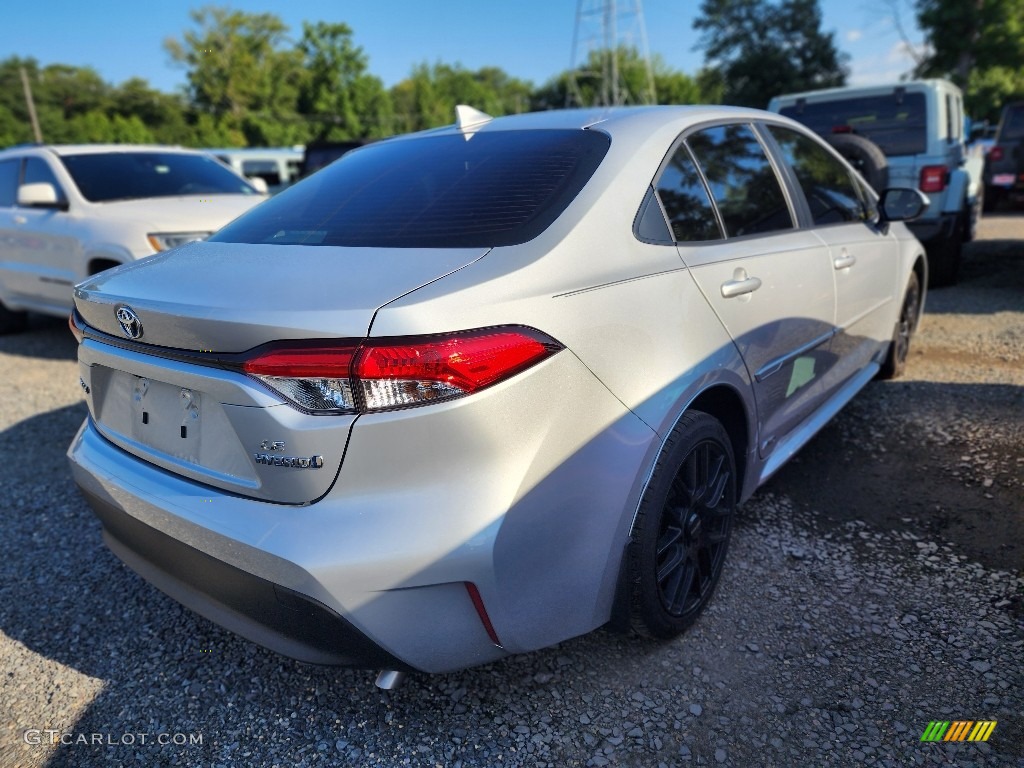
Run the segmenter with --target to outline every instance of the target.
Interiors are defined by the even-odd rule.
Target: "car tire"
[[[692,411],[683,416],[668,438],[641,501],[627,553],[630,624],[639,635],[661,639],[672,639],[690,627],[710,601],[722,573],[737,503],[737,484],[735,462],[731,441],[721,423],[706,413]]]
[[[8,308],[0,301],[0,335],[16,333],[23,331],[27,325],[27,312],[23,311],[16,311]]]
[[[900,311],[886,357],[879,371],[878,379],[894,379],[904,375],[910,344],[919,322],[921,303],[920,281],[916,272],[911,272]]]
[[[869,140],[861,136],[848,134],[835,134],[825,137],[826,141],[834,148],[861,173],[865,180],[876,192],[881,193],[888,185],[888,160],[880,148]]]

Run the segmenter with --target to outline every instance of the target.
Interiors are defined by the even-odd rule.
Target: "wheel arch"
[[[737,476],[737,491],[743,501],[749,466],[748,452],[751,445],[757,443],[750,431],[753,420],[749,418],[742,397],[731,386],[718,384],[703,391],[692,400],[683,413],[698,411],[706,413],[721,423],[729,437],[736,464]]]

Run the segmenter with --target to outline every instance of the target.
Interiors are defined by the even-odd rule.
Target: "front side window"
[[[347,154],[323,170],[250,211],[217,233],[211,240],[227,242],[365,247],[488,247],[519,244],[535,238],[561,214],[586,184],[611,146],[608,135],[592,130],[521,130],[420,136],[379,142]]]
[[[696,166],[686,146],[682,144],[673,155],[657,183],[657,194],[668,217],[674,239],[679,242],[709,241],[722,238],[722,234],[707,192]]]
[[[107,202],[121,200],[179,196],[232,194],[257,195],[257,191],[247,182],[227,169],[211,156],[176,152],[139,151],[62,155],[61,159],[83,196],[91,202]]]
[[[817,141],[795,131],[777,126],[769,126],[769,131],[777,142],[787,163],[793,170],[810,208],[814,224],[818,226],[830,224],[866,220],[867,213],[858,188],[848,169]]]
[[[793,229],[794,223],[779,180],[760,142],[750,126],[745,123],[715,127],[699,131],[686,139],[686,143],[703,172],[725,227],[727,236],[734,237]]]

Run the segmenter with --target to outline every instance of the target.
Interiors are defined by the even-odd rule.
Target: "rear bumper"
[[[221,491],[136,458],[102,436],[89,418],[67,452],[74,477],[104,524],[106,543],[135,571],[186,606],[252,641],[306,662],[447,672],[550,645],[601,626],[610,616],[621,557],[646,472],[659,444],[653,431],[615,399],[574,356],[565,351],[525,373],[471,397],[429,407],[359,417],[335,486],[319,501],[302,506],[274,504]],[[466,587],[475,585],[500,644],[494,642]]]
[[[103,525],[105,543],[129,567],[164,593],[214,622],[258,644],[289,657],[313,664],[404,670],[411,669],[357,630],[336,612],[316,600],[256,576],[215,558],[139,521],[109,501],[83,489],[83,493]]]
[[[927,247],[929,243],[941,240],[946,240],[952,237],[956,230],[961,224],[961,213],[946,213],[935,219],[920,220],[907,222],[907,226],[918,240]]]

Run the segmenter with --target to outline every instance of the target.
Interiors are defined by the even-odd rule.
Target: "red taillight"
[[[318,413],[372,411],[414,406],[469,394],[513,376],[561,349],[556,342],[531,328],[505,327],[455,333],[443,336],[406,337],[398,339],[367,339],[360,345],[351,342],[332,345],[321,342],[284,342],[267,347],[242,364],[242,369],[304,409]]]
[[[944,166],[938,165],[936,166],[927,166],[921,169],[919,187],[922,192],[929,193],[939,192],[945,189],[948,179],[948,169]]]
[[[283,377],[306,377],[347,378],[351,371],[351,363],[358,345],[327,346],[322,344],[305,346],[293,345],[286,342],[271,347],[243,363],[242,367],[244,371],[253,375]]]
[[[997,162],[1002,160],[1004,155],[1002,147],[998,146],[993,146],[987,154],[987,159],[991,161]]]

